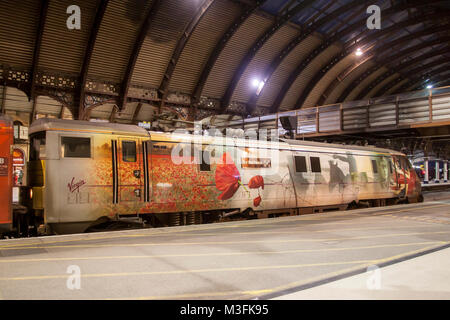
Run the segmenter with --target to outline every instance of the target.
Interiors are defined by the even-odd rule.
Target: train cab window
[[[404,158],[402,157],[400,158],[399,159],[399,165],[402,170],[404,170],[408,167],[406,167],[406,162]]]
[[[377,162],[376,160],[371,160],[372,165],[373,173],[377,174],[378,173],[378,169]]]
[[[296,172],[299,173],[307,172],[306,157],[302,156],[295,156],[295,164]]]
[[[45,152],[46,141],[45,136],[45,132],[43,132],[38,134],[31,137],[30,148],[30,159],[31,161],[45,158],[46,155]]]
[[[320,173],[321,171],[320,158],[318,157],[310,157],[311,171],[314,173]]]
[[[389,173],[391,174],[395,173],[394,172],[392,161],[391,159],[388,159],[389,167]]]
[[[408,160],[410,159],[404,158],[405,162],[405,168],[410,170],[411,168],[412,170],[412,166],[410,161]]]
[[[61,141],[62,153],[64,158],[91,158],[91,138],[69,137],[61,137]]]
[[[123,161],[126,162],[135,162],[137,161],[136,148],[136,142],[134,141],[122,141],[122,151]]]
[[[201,154],[202,154],[202,156],[200,166],[200,171],[211,171],[210,160],[210,152],[208,151],[203,150]]]

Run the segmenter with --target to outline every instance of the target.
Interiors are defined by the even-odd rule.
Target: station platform
[[[0,299],[277,299],[324,299],[383,298],[407,299],[450,298],[447,283],[450,276],[449,266],[450,226],[450,199],[431,200],[425,196],[426,202],[412,204],[256,220],[164,228],[5,240],[0,241]],[[382,290],[390,290],[389,296],[383,296],[382,291],[362,287],[369,276],[367,269],[380,268]],[[423,278],[426,272],[431,278]],[[327,296],[320,292],[329,291]],[[419,287],[421,281],[426,287]],[[419,286],[413,287],[413,281]]]
[[[448,281],[450,274],[449,270],[450,262],[450,248],[446,248],[377,269],[371,268],[360,274],[331,282],[308,289],[280,296],[274,299],[281,300],[337,300],[346,299],[357,300],[361,299],[406,300],[413,300],[417,299],[424,300],[433,300],[450,299],[450,282]]]

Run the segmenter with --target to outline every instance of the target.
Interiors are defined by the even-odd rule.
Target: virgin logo
[[[79,188],[87,183],[83,180],[80,181],[76,183],[74,183],[74,179],[76,179],[73,177],[71,182],[68,185],[69,191],[72,193],[76,191],[79,192]]]

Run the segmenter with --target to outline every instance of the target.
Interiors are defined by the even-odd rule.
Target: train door
[[[12,189],[12,167],[11,146],[13,143],[13,132],[12,125],[9,120],[0,119],[0,191],[0,229],[9,229],[12,223],[12,211],[11,207],[12,195],[11,193]]]
[[[142,195],[143,193],[143,188],[142,153],[139,152],[141,143],[139,139],[125,137],[127,138],[119,138],[118,143],[119,143],[117,160],[118,168],[117,166],[118,176],[117,174],[118,182],[118,202],[139,202],[143,201]]]

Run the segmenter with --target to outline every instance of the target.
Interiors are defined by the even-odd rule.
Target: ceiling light
[[[363,53],[361,49],[359,48],[358,48],[355,53],[356,56],[361,56]]]
[[[431,85],[427,85],[427,87],[425,88],[430,89],[434,87]]]
[[[252,83],[253,87],[258,88],[260,84],[260,80],[255,78],[255,79],[252,80]]]

